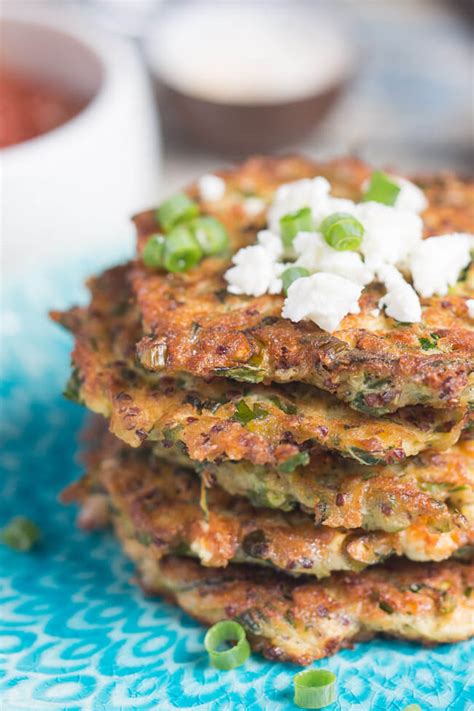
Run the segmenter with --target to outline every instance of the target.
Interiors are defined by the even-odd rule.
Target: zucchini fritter
[[[438,530],[450,528],[459,511],[474,525],[474,441],[462,441],[446,452],[427,452],[397,464],[368,467],[321,450],[314,450],[308,465],[283,474],[275,469],[246,462],[194,463],[207,486],[216,484],[232,495],[247,497],[254,506],[272,508],[288,511],[298,506],[314,516],[315,523],[331,527],[360,528],[393,532],[400,531],[423,517]],[[190,467],[193,463],[176,448],[165,448],[155,444],[154,451],[157,456]]]
[[[167,558],[158,563],[145,547],[134,541],[124,540],[125,551],[137,563],[142,587],[150,594],[162,595],[208,626],[224,618],[236,619],[245,627],[252,647],[270,659],[305,664],[330,655],[358,640],[367,640],[378,634],[430,644],[461,641],[474,635],[474,565],[451,561],[434,564],[416,564],[400,560],[392,566],[380,566],[357,573],[335,573],[329,578],[319,582],[303,577],[298,579],[250,566],[230,566],[225,571],[204,568],[191,559]]]
[[[90,308],[76,308],[62,314],[52,313],[53,317],[73,332],[77,339],[72,358],[77,372],[69,390],[70,395],[84,401],[88,408],[109,418],[111,431],[131,446],[138,447],[146,438],[169,446],[179,441],[191,459],[199,461],[248,460],[255,464],[277,466],[287,473],[308,459],[307,450],[318,445],[365,464],[397,462],[429,448],[446,449],[456,442],[466,421],[464,409],[445,410],[417,407],[405,408],[386,417],[372,417],[355,411],[329,394],[303,384],[272,387],[229,382],[222,378],[207,382],[187,376],[172,378],[144,371],[134,360],[134,346],[140,332],[140,320],[127,287],[127,266],[110,270],[91,282],[92,300]]]
[[[165,555],[175,553],[197,556],[204,566],[225,567],[231,562],[247,562],[269,565],[293,574],[307,573],[323,578],[335,570],[360,570],[394,555],[404,555],[415,560],[443,560],[456,553],[459,549],[474,545],[474,526],[469,526],[462,515],[453,515],[449,526],[431,526],[426,516],[398,533],[372,532],[315,526],[312,517],[300,511],[282,513],[271,509],[255,509],[243,497],[234,497],[218,487],[204,491],[195,473],[152,457],[147,449],[132,450],[108,434],[99,444],[99,451],[92,454],[87,482],[79,490],[79,498],[87,504],[88,488],[94,497],[98,489],[104,490],[109,497],[115,525],[122,538],[136,540],[150,548],[150,554],[158,560]],[[75,488],[66,497],[69,501],[74,495]]]
[[[375,415],[394,411],[403,406],[421,404],[442,408],[466,404],[474,385],[474,327],[468,316],[467,299],[474,297],[474,264],[447,296],[422,299],[423,321],[419,324],[402,324],[383,314],[375,317],[372,313],[384,291],[381,285],[373,284],[365,288],[360,301],[361,314],[347,316],[336,333],[328,334],[309,322],[294,323],[280,316],[284,297],[267,295],[257,298],[229,295],[223,275],[230,264],[229,259],[213,258],[183,274],[173,274],[147,269],[139,260],[132,272],[132,283],[143,316],[145,336],[137,348],[142,365],[153,371],[184,372],[203,377],[222,376],[248,382],[277,382],[302,381],[326,390],[358,410]],[[227,181],[226,196],[218,203],[202,203],[203,212],[216,215],[227,227],[233,251],[254,242],[257,231],[264,227],[265,215],[257,219],[245,215],[244,202],[249,193],[261,197],[268,203],[279,184],[322,174],[332,182],[334,195],[358,199],[361,194],[361,184],[372,173],[368,166],[352,159],[316,164],[302,158],[284,158],[253,158],[231,171],[220,173]],[[461,180],[452,175],[444,175],[428,180],[418,180],[430,204],[424,215],[425,236],[454,232],[474,232],[474,183]],[[136,216],[139,255],[149,235],[158,231],[152,211]],[[434,349],[424,350],[423,343],[436,338]],[[188,193],[199,202],[196,186],[191,186]]]

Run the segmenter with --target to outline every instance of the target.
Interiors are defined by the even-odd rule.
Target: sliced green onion
[[[166,237],[164,248],[163,264],[166,269],[171,272],[181,272],[186,271],[200,262],[203,255],[202,250],[197,240],[188,227],[184,226],[177,226]]]
[[[294,703],[301,708],[308,709],[321,709],[335,702],[337,697],[336,680],[335,674],[328,670],[322,669],[303,670],[294,677]]]
[[[290,285],[295,281],[300,278],[309,276],[310,274],[308,270],[302,267],[298,267],[290,267],[283,272],[281,276],[284,294],[287,295]]]
[[[295,212],[287,214],[280,218],[280,228],[282,241],[285,247],[289,248],[298,232],[309,232],[314,231],[315,227],[310,207],[305,207]]]
[[[364,231],[364,227],[358,220],[348,213],[338,212],[327,217],[320,225],[320,230],[324,237],[327,243],[335,249],[340,251],[357,250],[361,244]]]
[[[205,637],[204,644],[210,658],[212,665],[216,668],[222,670],[230,670],[240,666],[247,660],[250,654],[250,648],[244,628],[237,622],[230,620],[223,620],[213,625],[208,631]],[[220,650],[221,645],[234,641],[234,645],[227,649]]]
[[[199,207],[197,203],[192,200],[184,193],[178,193],[165,201],[160,205],[156,212],[156,218],[163,229],[167,232],[179,223],[190,220],[199,214]]]
[[[375,171],[371,177],[369,185],[362,198],[363,201],[375,201],[390,206],[394,205],[401,189],[388,175],[381,171]]]
[[[193,232],[205,256],[214,255],[224,252],[229,246],[229,241],[227,233],[223,224],[218,220],[211,216],[203,216],[195,219],[188,225]]]
[[[162,267],[163,263],[165,238],[162,234],[153,234],[148,240],[142,252],[142,258],[145,265],[152,268]]]
[[[40,537],[40,532],[35,523],[23,516],[17,516],[12,519],[4,528],[0,530],[0,542],[17,551],[26,552],[32,549],[38,541]]]

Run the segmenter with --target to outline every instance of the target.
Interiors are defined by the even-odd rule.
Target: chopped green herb
[[[243,399],[235,404],[235,412],[232,418],[232,420],[236,421],[243,425],[247,424],[253,420],[263,418],[267,416],[268,412],[257,403],[254,406],[252,410]]]
[[[315,227],[310,207],[305,207],[292,213],[289,213],[280,218],[280,230],[282,242],[286,248],[291,247],[293,241],[296,235],[300,232],[309,232],[314,231]]]
[[[474,589],[470,586],[468,586],[464,589],[464,593],[465,597],[470,598],[470,597],[472,593],[472,589]]]
[[[294,702],[298,707],[306,709],[322,709],[336,702],[337,696],[336,677],[334,673],[328,670],[322,669],[310,669],[297,673],[294,678]]]
[[[390,206],[394,205],[400,192],[400,188],[388,175],[381,171],[374,171],[372,174],[369,185],[361,200],[364,201],[375,201]]]
[[[308,452],[300,452],[285,460],[285,461],[278,466],[278,471],[281,473],[291,473],[300,466],[305,466],[309,463],[310,459]]]
[[[243,382],[258,383],[264,379],[264,372],[256,367],[252,366],[239,366],[241,367],[225,368],[217,368],[213,371],[215,375],[223,376]]]
[[[430,333],[431,339],[425,337],[421,337],[418,339],[422,349],[426,351],[437,348],[437,343],[440,337],[437,333]]]
[[[152,268],[159,268],[163,266],[163,262],[165,243],[165,237],[160,234],[153,234],[147,241],[142,254],[143,261],[146,266]]]
[[[36,524],[29,519],[23,516],[16,516],[3,528],[0,531],[0,542],[16,551],[23,552],[27,552],[31,550],[40,539],[40,532]]]
[[[208,631],[205,637],[204,644],[209,656],[212,665],[216,668],[222,670],[230,670],[240,666],[247,660],[250,655],[250,648],[244,628],[234,620],[222,620],[211,627]],[[230,648],[221,649],[224,644],[234,642]]]
[[[293,404],[282,400],[277,396],[273,396],[269,398],[276,406],[286,414],[297,414],[297,407]]]
[[[229,239],[224,226],[219,220],[211,216],[202,216],[195,219],[188,224],[197,240],[205,256],[221,254],[229,247]]]
[[[379,606],[382,610],[388,614],[392,614],[394,613],[394,609],[390,604],[383,600],[379,602]]]
[[[188,227],[182,225],[174,228],[166,237],[164,248],[163,264],[166,270],[172,272],[182,272],[187,270],[199,263],[203,255],[202,250],[196,238]]]
[[[81,378],[79,370],[80,369],[74,368],[63,392],[63,396],[67,399],[77,403],[81,404],[82,400],[80,394],[81,382]]]
[[[184,193],[178,193],[162,203],[156,212],[156,217],[159,223],[166,232],[168,232],[179,223],[190,220],[199,214],[199,207],[197,203],[192,200]]]
[[[149,546],[152,542],[153,540],[152,535],[148,532],[137,532],[136,537],[139,542],[143,545],[145,546]]]
[[[352,251],[356,250],[360,247],[364,233],[364,227],[358,220],[348,213],[341,212],[337,212],[324,219],[319,228],[325,240],[330,246],[339,251]]]

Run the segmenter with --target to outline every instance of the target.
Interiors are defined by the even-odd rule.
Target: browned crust
[[[109,418],[111,431],[132,446],[139,446],[146,438],[167,443],[182,442],[190,458],[200,461],[218,461],[224,458],[278,466],[302,450],[318,445],[366,463],[395,462],[429,448],[446,449],[457,441],[465,421],[464,410],[435,410],[427,408],[406,408],[388,417],[371,417],[357,412],[328,394],[301,384],[269,387],[235,383],[231,386],[223,378],[207,382],[191,378],[170,378],[148,373],[135,365],[133,348],[141,327],[127,288],[127,266],[110,270],[91,282],[92,300],[89,308],[75,308],[64,314],[54,313],[52,317],[71,330],[77,338],[71,360],[80,373],[80,396],[89,408]],[[236,404],[242,400],[252,407],[258,404],[267,413],[245,425],[236,420]],[[286,413],[274,399],[296,407],[296,412]]]
[[[462,547],[474,544],[474,530],[461,515],[454,515],[448,527],[431,526],[428,516],[421,516],[417,522],[397,533],[377,532],[367,533],[359,529],[351,530],[323,526],[315,527],[312,517],[300,511],[285,513],[263,508],[254,509],[245,498],[232,496],[217,486],[205,492],[194,472],[156,459],[145,449],[138,451],[125,447],[109,434],[100,445],[100,457],[93,453],[89,471],[91,495],[81,490],[75,494],[84,500],[86,509],[90,509],[90,500],[97,502],[96,488],[100,487],[109,495],[116,525],[123,535],[147,545],[149,555],[158,559],[168,554],[183,550],[197,556],[204,566],[225,567],[231,562],[250,562],[272,566],[296,574],[306,573],[322,577],[329,575],[333,570],[360,570],[368,565],[373,565],[392,555],[402,555],[419,560],[444,560]]]
[[[271,659],[305,664],[330,655],[360,639],[366,640],[378,634],[429,644],[459,641],[474,635],[474,565],[450,561],[436,564],[416,564],[401,561],[398,565],[371,568],[359,573],[336,573],[324,581],[293,580],[287,576],[246,566],[231,566],[225,570],[206,569],[190,559],[166,558],[159,565],[139,551],[127,550],[138,562],[141,584],[147,593],[162,595],[208,626],[223,618],[238,619],[246,629],[253,648]]]
[[[143,316],[145,336],[138,345],[138,354],[143,365],[150,370],[166,369],[169,374],[184,371],[202,377],[221,375],[240,379],[245,368],[249,377],[266,382],[304,381],[334,394],[356,408],[373,414],[393,411],[405,405],[422,403],[442,408],[457,406],[468,397],[469,379],[474,370],[474,333],[465,301],[474,295],[474,271],[446,297],[424,299],[422,324],[401,325],[383,314],[375,318],[371,313],[383,293],[381,285],[371,285],[363,291],[360,314],[346,317],[338,331],[331,335],[309,322],[295,324],[281,317],[282,297],[266,295],[258,298],[233,296],[227,293],[223,274],[229,265],[229,260],[209,259],[184,275],[149,270],[138,260],[131,274],[133,287]],[[214,214],[224,222],[230,235],[233,251],[252,242],[265,219],[246,218],[243,208],[243,195],[250,191],[268,200],[278,184],[303,177],[325,175],[333,182],[335,194],[354,198],[360,195],[360,186],[370,172],[368,166],[352,158],[319,165],[301,157],[254,158],[223,174],[228,182],[227,196],[218,204],[201,204],[202,211]],[[426,236],[455,231],[474,231],[474,183],[447,174],[424,181],[423,185],[430,204],[425,214]],[[149,235],[158,229],[152,211],[136,217],[139,253]],[[433,332],[439,337],[435,351],[423,351],[419,338],[430,338]],[[195,185],[188,191],[198,200]]]

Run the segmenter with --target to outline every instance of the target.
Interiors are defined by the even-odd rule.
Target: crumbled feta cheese
[[[469,263],[471,258],[470,253],[472,246],[472,236],[465,234],[458,233],[428,238],[422,241],[412,253],[408,262],[416,290],[424,297],[429,297],[435,294],[443,296],[447,293],[449,286],[453,286],[457,282],[460,273]]]
[[[323,272],[337,274],[363,286],[368,284],[374,279],[374,272],[365,265],[361,257],[358,253],[351,251],[338,251],[328,246],[319,263],[318,269]]]
[[[468,309],[468,314],[471,319],[474,319],[474,299],[469,299],[466,301],[466,305]]]
[[[351,251],[339,251],[330,246],[320,233],[311,233],[301,232],[294,239],[293,248],[297,257],[296,265],[304,267],[311,272],[317,271],[337,274],[362,285],[370,283],[374,277],[374,273],[366,266],[358,253]]]
[[[406,282],[402,275],[396,268],[391,265],[382,265],[377,272],[378,278],[384,283],[387,289],[387,293],[379,300],[379,308],[385,307],[385,311],[387,315],[399,321],[413,323],[421,321],[421,307],[419,298],[412,286]]]
[[[317,271],[324,251],[327,244],[321,234],[316,232],[299,232],[293,240],[293,250],[297,258],[296,264],[307,269],[311,272]]]
[[[307,319],[311,320],[324,330],[331,332],[338,328],[343,318],[349,313],[356,313],[360,311],[358,301],[363,287],[335,274],[318,273],[311,276],[298,279],[291,284],[288,291],[288,295],[285,301],[282,313],[284,317],[296,322]]]
[[[329,195],[330,185],[328,181],[323,177],[320,176],[312,179],[304,179],[281,185],[276,192],[271,206],[268,212],[268,221],[270,229],[275,232],[279,233],[280,225],[280,218],[287,214],[292,213],[304,207],[312,207],[322,202],[326,203]]]
[[[240,250],[233,256],[233,262],[235,266],[230,268],[225,274],[225,278],[228,283],[228,291],[233,294],[243,294],[258,297],[267,292],[276,293],[281,290],[281,279],[279,284],[274,282],[281,274],[281,265],[277,265],[272,256],[260,243]]]
[[[198,179],[198,187],[201,199],[208,202],[212,202],[220,200],[224,196],[226,188],[226,183],[221,177],[211,174],[205,174]]]
[[[248,197],[244,202],[244,210],[247,216],[253,217],[258,215],[266,209],[266,205],[265,201],[260,198],[256,197]]]
[[[395,202],[395,207],[398,209],[414,212],[418,214],[424,211],[428,207],[428,202],[424,193],[420,188],[410,181],[404,178],[394,176],[390,176],[394,181],[400,187],[400,191]]]
[[[370,311],[370,315],[375,318],[379,317],[381,312],[379,308],[375,308]]]
[[[403,262],[416,247],[422,238],[423,223],[420,217],[414,213],[405,210],[401,210],[375,202],[368,202],[357,205],[356,216],[363,225],[364,233],[361,250],[369,267],[374,268],[381,264],[397,264]]]
[[[263,230],[258,233],[257,238],[257,242],[264,248],[271,258],[271,259],[276,260],[282,257],[283,253],[283,247],[281,239],[277,235],[273,234],[270,230]]]

